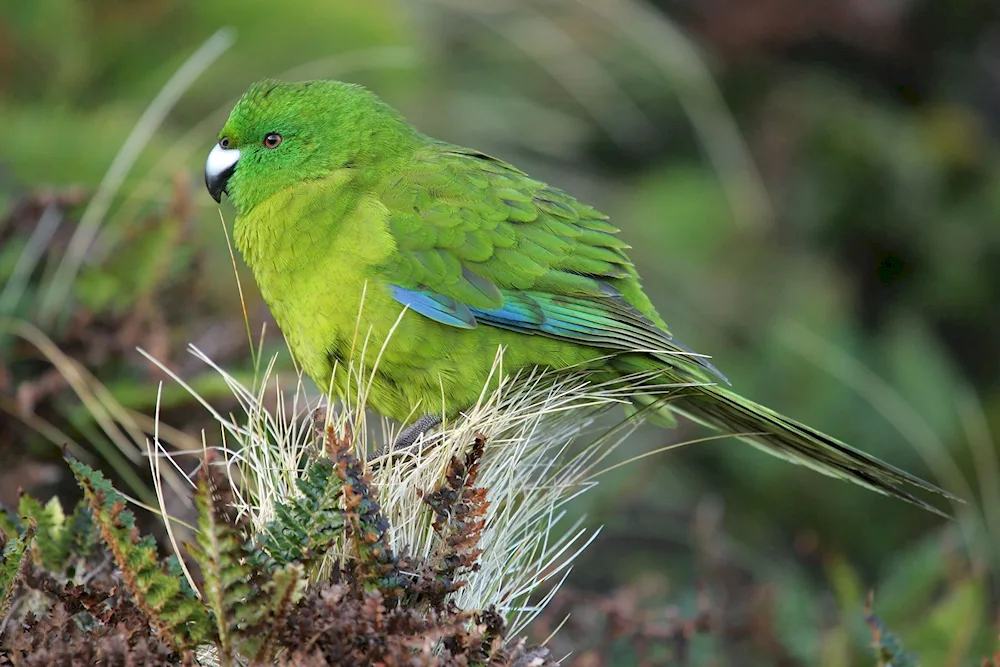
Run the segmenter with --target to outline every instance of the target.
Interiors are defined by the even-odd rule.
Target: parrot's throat
[[[236,245],[253,272],[262,294],[300,367],[321,387],[326,388],[330,381],[331,351],[349,347],[356,330],[362,295],[367,294],[366,309],[381,284],[375,270],[394,249],[387,231],[387,214],[380,202],[357,185],[347,169],[326,179],[307,181],[283,190],[261,202],[248,213],[237,218],[234,231]]]

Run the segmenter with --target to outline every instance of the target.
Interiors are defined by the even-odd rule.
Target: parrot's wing
[[[396,299],[418,313],[453,327],[474,328],[481,324],[552,337],[618,351],[642,351],[689,370],[692,362],[726,380],[708,361],[675,341],[663,325],[654,321],[655,311],[641,290],[635,270],[625,252],[628,247],[604,215],[559,190],[534,180],[510,165],[481,153],[435,143],[423,152],[409,171],[396,174],[381,192],[398,252],[381,270]]]

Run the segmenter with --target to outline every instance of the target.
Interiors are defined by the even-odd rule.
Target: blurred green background
[[[875,664],[862,606],[873,589],[878,617],[927,665],[972,665],[996,650],[1000,557],[1000,465],[994,434],[1000,432],[1000,18],[988,0],[860,0],[827,3],[796,0],[368,0],[212,0],[36,0],[0,3],[0,499],[10,508],[20,487],[37,495],[71,492],[59,447],[105,461],[127,491],[147,499],[145,464],[115,446],[150,432],[160,373],[134,350],[140,345],[225,407],[229,391],[184,349],[192,342],[233,373],[251,373],[249,346],[219,210],[201,186],[203,160],[234,101],[257,78],[341,78],[368,85],[429,134],[498,155],[608,212],[630,244],[648,292],[680,340],[714,356],[738,390],[968,498],[952,523],[720,439],[615,469],[575,509],[604,531],[575,567],[566,595],[535,625],[538,640],[574,612],[552,644],[580,665],[620,664],[813,665]],[[163,388],[165,440],[193,448],[210,419],[173,384]],[[615,455],[620,459],[702,433],[687,424],[674,433],[643,429]],[[254,337],[267,316],[249,274],[239,265]],[[272,324],[267,348],[283,349]]]

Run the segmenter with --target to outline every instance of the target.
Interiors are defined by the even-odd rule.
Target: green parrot
[[[588,369],[601,378],[657,377],[657,383],[687,385],[665,400],[639,381],[630,396],[634,409],[669,421],[674,412],[724,432],[734,433],[768,453],[940,513],[906,489],[907,485],[955,499],[951,494],[814,429],[737,395],[707,359],[676,342],[643,290],[618,229],[596,209],[494,157],[427,137],[366,88],[338,81],[281,82],[266,80],[253,84],[232,111],[206,161],[205,184],[216,202],[225,192],[238,210],[233,236],[300,367],[323,389],[344,397],[348,389],[348,366],[351,359],[371,375],[368,406],[400,422],[421,414],[395,444],[404,447],[440,421],[474,405],[488,381],[498,349],[502,347],[505,373],[536,367]]]

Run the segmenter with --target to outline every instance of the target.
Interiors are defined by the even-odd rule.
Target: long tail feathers
[[[811,468],[826,475],[846,480],[883,494],[903,500],[945,517],[949,515],[907,491],[907,486],[938,494],[950,500],[962,502],[959,498],[938,487],[848,445],[815,429],[790,419],[718,386],[703,386],[677,397],[669,403],[668,407],[703,425],[736,434],[751,434],[742,439],[770,454]]]

